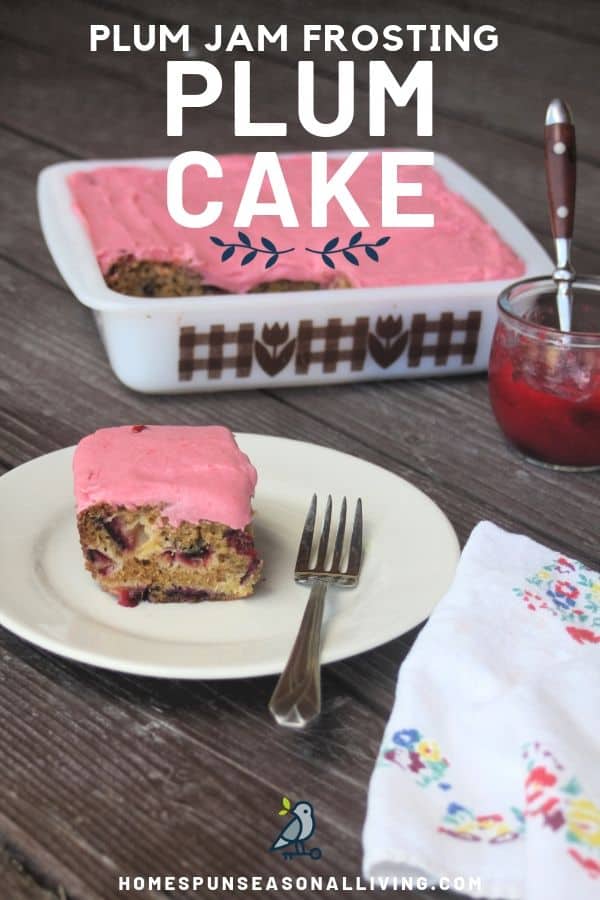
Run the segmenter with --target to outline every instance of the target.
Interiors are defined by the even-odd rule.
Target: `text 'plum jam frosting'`
[[[220,523],[235,529],[243,529],[252,519],[251,501],[257,481],[256,471],[246,456],[238,447],[230,430],[220,426],[146,426],[136,425],[101,429],[82,439],[75,450],[73,466],[76,505],[78,514],[94,504],[104,503],[131,508],[146,505],[160,505],[164,515],[172,525],[203,520]]]
[[[371,226],[359,229],[352,226],[337,201],[330,201],[327,228],[311,226],[311,155],[301,154],[279,158],[300,226],[285,228],[277,216],[257,216],[246,231],[258,246],[263,235],[281,251],[293,247],[295,252],[284,253],[270,269],[263,268],[268,257],[260,254],[250,263],[241,267],[239,254],[222,263],[223,248],[209,240],[213,234],[228,243],[237,241],[238,229],[233,224],[253,159],[251,155],[227,155],[218,157],[224,173],[221,179],[209,179],[197,165],[189,168],[184,175],[184,203],[188,212],[200,212],[211,199],[224,203],[221,217],[211,226],[195,230],[178,225],[168,213],[166,198],[166,170],[135,166],[112,166],[77,172],[68,179],[74,203],[85,222],[101,269],[105,275],[113,264],[123,257],[182,265],[200,273],[205,283],[232,293],[243,293],[261,283],[282,280],[328,284],[335,274],[318,253],[307,253],[306,248],[321,250],[330,238],[339,237],[342,248],[357,230],[362,230],[361,242],[374,242],[387,233],[391,240],[379,250],[379,263],[362,256],[359,267],[349,263],[340,253],[335,256],[336,273],[345,275],[354,287],[415,284],[456,283],[519,278],[525,271],[524,263],[465,199],[449,189],[436,170],[426,167],[399,167],[399,180],[422,183],[422,197],[400,197],[399,210],[408,213],[434,213],[435,225],[431,228],[381,228],[381,152],[370,153],[347,184]],[[327,160],[330,176],[343,161],[340,157]],[[273,201],[271,189],[264,187],[259,200]]]

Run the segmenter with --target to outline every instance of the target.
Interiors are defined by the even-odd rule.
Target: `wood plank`
[[[547,30],[560,36],[568,36],[581,41],[597,45],[600,35],[600,17],[597,0],[579,0],[566,4],[561,0],[546,0],[542,3],[527,4],[514,0],[458,0],[453,4],[469,12],[473,10],[490,16],[491,21],[511,21],[517,23],[526,23],[541,31]]]
[[[0,690],[6,715],[0,745],[6,764],[0,771],[0,786],[5,797],[0,824],[5,833],[21,835],[22,847],[36,864],[50,862],[69,894],[86,898],[113,897],[118,874],[225,871],[229,874],[286,874],[290,868],[279,858],[265,853],[279,821],[275,814],[281,794],[312,797],[319,814],[319,839],[324,848],[324,864],[318,868],[323,875],[358,870],[360,855],[359,837],[364,813],[364,786],[372,768],[386,716],[335,680],[336,666],[324,670],[325,713],[311,731],[299,734],[282,730],[271,721],[265,707],[275,679],[267,678],[233,682],[187,683],[130,677],[84,667],[38,651],[3,632],[0,636]],[[231,817],[238,823],[234,854],[231,849]]]
[[[504,522],[510,530],[523,531],[596,566],[600,563],[595,525],[600,514],[599,473],[564,473],[533,465],[503,440],[494,420],[488,400],[486,379],[480,376],[451,379],[320,387],[317,403],[308,388],[278,393],[284,403],[299,410],[311,409],[322,422],[332,421],[347,436],[368,446],[374,446],[394,460],[410,459],[411,465],[435,484],[447,484],[467,498],[479,497],[494,505],[496,523]]]
[[[66,900],[63,887],[59,885],[55,891],[39,883],[37,879],[27,869],[23,862],[13,856],[6,847],[0,847],[0,882],[2,886],[3,896],[15,900]]]
[[[67,156],[51,150],[17,134],[2,129],[0,143],[0,193],[3,199],[4,214],[0,219],[0,244],[2,256],[36,272],[57,286],[65,285],[49,254],[42,234],[37,211],[36,186],[38,173],[46,166],[66,160]]]

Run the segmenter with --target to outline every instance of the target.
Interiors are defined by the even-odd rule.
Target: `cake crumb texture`
[[[226,293],[223,289],[205,283],[200,273],[178,264],[166,261],[137,260],[132,256],[124,256],[114,262],[104,276],[107,286],[118,293],[134,297],[175,297],[221,295]],[[320,284],[314,281],[292,281],[288,279],[260,283],[249,289],[248,293],[268,293],[353,287],[348,277],[340,273],[327,283]]]
[[[177,526],[170,525],[161,514],[160,507],[145,506],[133,509],[97,503],[77,516],[81,545],[87,569],[102,588],[116,597],[122,605],[136,605],[139,601],[161,602],[197,602],[207,600],[231,600],[250,596],[260,578],[263,564],[255,548],[250,529],[233,529],[214,522],[182,523]]]

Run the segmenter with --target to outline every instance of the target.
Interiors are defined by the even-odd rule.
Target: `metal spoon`
[[[573,232],[576,183],[576,156],[575,131],[571,112],[566,103],[560,99],[553,99],[547,108],[544,133],[545,151],[545,163],[550,219],[555,246],[556,266],[552,276],[557,288],[557,307],[560,331],[567,332],[571,330],[572,318],[573,282],[575,278],[575,271],[571,262],[571,243]]]

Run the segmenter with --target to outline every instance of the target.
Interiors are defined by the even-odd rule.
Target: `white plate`
[[[363,499],[365,519],[364,562],[359,586],[354,590],[330,589],[328,594],[322,660],[330,663],[372,648],[407,631],[426,618],[451,582],[459,552],[457,537],[447,518],[425,494],[394,474],[352,456],[311,444],[275,437],[241,434],[237,441],[258,469],[259,481],[254,504],[256,512],[255,539],[265,559],[265,578],[252,598],[230,602],[155,605],[145,603],[126,609],[97,587],[83,566],[75,521],[71,472],[72,448],[57,451],[27,463],[0,478],[0,505],[7,527],[0,540],[0,624],[34,644],[79,661],[124,672],[171,678],[234,678],[278,673],[283,669],[308,596],[308,588],[293,584],[292,572],[305,514],[313,492],[339,500],[345,493],[351,503],[360,495]]]

